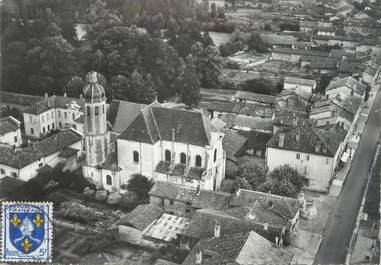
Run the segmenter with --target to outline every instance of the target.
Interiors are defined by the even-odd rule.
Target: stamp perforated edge
[[[52,263],[52,259],[53,251],[52,246],[53,236],[53,203],[44,201],[40,202],[20,201],[2,201],[1,204],[1,230],[0,245],[1,245],[0,254],[1,258],[0,261],[3,262],[28,263],[28,262],[39,263]],[[14,205],[18,204],[41,205],[48,205],[50,210],[49,213],[48,218],[50,221],[48,225],[48,248],[51,254],[45,259],[25,259],[21,260],[15,259],[6,259],[3,253],[5,245],[5,239],[3,238],[5,226],[5,219],[4,213],[6,205]]]

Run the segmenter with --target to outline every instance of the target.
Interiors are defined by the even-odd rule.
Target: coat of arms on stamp
[[[53,232],[52,215],[53,208],[52,203],[44,202],[2,202],[2,221],[1,225],[2,229],[1,254],[1,260],[4,262],[51,262],[52,256],[52,236]]]

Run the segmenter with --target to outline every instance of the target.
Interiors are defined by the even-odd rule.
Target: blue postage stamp
[[[1,262],[51,262],[52,258],[52,237],[53,233],[52,214],[53,208],[52,203],[46,202],[2,202],[2,221],[1,225],[2,229],[1,246]]]

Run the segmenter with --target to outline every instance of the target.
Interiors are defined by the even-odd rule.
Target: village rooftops
[[[193,188],[185,187],[184,186],[171,183],[168,182],[156,181],[154,185],[151,189],[149,193],[150,196],[156,196],[154,197],[164,198],[172,200],[181,201],[186,203],[188,202],[192,202],[195,196],[197,191]]]
[[[365,73],[373,77],[375,76],[378,70],[378,68],[374,66],[370,65],[369,65],[365,68],[364,73]]]
[[[303,56],[301,59],[301,61],[310,62],[309,67],[313,69],[337,69],[339,66],[339,62],[337,58],[329,58],[321,57],[307,56]]]
[[[246,102],[245,103],[241,102],[234,102],[212,101],[201,101],[199,105],[200,108],[205,109],[209,111],[215,111],[223,113],[231,113],[247,115],[252,116],[257,116],[266,118],[267,117],[272,117],[273,113],[273,109],[270,107],[262,105],[262,104]]]
[[[258,234],[252,231],[238,233],[217,237],[212,237],[199,240],[198,242],[191,251],[183,263],[184,265],[193,264],[273,264],[290,264],[293,254],[279,248],[274,244]]]
[[[71,98],[64,96],[58,96],[54,95],[52,96],[43,98],[43,99],[35,103],[25,110],[24,112],[30,114],[38,115],[48,110],[56,108],[61,108],[65,109],[69,106],[74,103],[80,108],[84,107],[83,106],[83,100],[81,99]]]
[[[311,20],[301,19],[300,22],[300,27],[304,27],[313,28],[317,27],[318,23],[319,22],[315,20]]]
[[[20,149],[16,148],[16,149],[10,146],[6,145],[0,145],[0,164],[9,166],[13,168],[20,169],[34,162],[43,157],[43,154],[39,152],[32,151],[28,149]]]
[[[326,91],[335,89],[342,86],[346,86],[351,89],[362,95],[365,93],[366,89],[366,85],[365,85],[353,78],[354,77],[348,76],[350,77],[340,78],[336,78],[332,80],[329,84],[326,89]]]
[[[314,87],[312,86],[316,85],[316,81],[315,80],[307,79],[292,77],[285,77],[284,82],[284,83],[291,84],[301,85],[305,86],[309,86]]]
[[[344,139],[347,133],[348,132],[336,124],[332,125],[326,125],[325,127],[315,128],[309,124],[305,123],[304,125],[291,128],[286,128],[278,130],[273,136],[267,144],[267,147],[290,150],[298,152],[307,153],[331,157],[334,157],[341,143]],[[283,143],[279,141],[283,136]]]
[[[203,100],[215,100],[228,101],[232,101],[234,96],[237,92],[236,90],[220,89],[200,89],[200,91]]]
[[[246,142],[247,142],[247,138],[242,135],[239,134],[239,133],[229,129],[224,129],[223,131],[225,135],[223,139],[223,148],[226,153],[227,158],[231,159],[232,160],[236,160],[239,155],[244,151]]]
[[[323,57],[329,57],[329,52],[319,51],[303,49],[298,49],[280,48],[275,48],[271,51],[276,53],[293,54],[302,56],[306,56]]]
[[[228,128],[233,128],[239,130],[248,130],[245,128],[249,128],[250,130],[257,131],[268,131],[272,132],[273,128],[272,122],[271,118],[267,118],[255,117],[244,115],[228,113],[229,114],[222,115],[221,118],[226,124],[227,129]]]
[[[120,219],[117,223],[119,225],[129,225],[138,229],[141,231],[145,230],[151,224],[164,213],[164,211],[161,207],[149,204],[140,204],[132,211]]]
[[[279,126],[294,126],[302,124],[302,123],[308,119],[308,114],[305,112],[295,111],[283,109],[276,109],[274,115],[273,124]]]
[[[11,116],[7,116],[0,119],[0,135],[2,135],[18,130],[20,127],[21,122]]]
[[[241,91],[239,90],[234,96],[235,99],[240,100],[247,100],[256,102],[261,103],[269,104],[270,105],[274,105],[275,103],[275,97],[271,95],[267,95],[249,92],[245,91]]]
[[[180,142],[198,146],[209,146],[211,143],[211,134],[214,129],[212,127],[209,120],[203,115],[201,111],[190,111],[186,110],[172,109],[149,105],[140,111],[140,112],[130,124],[127,128],[117,139],[120,139],[153,144],[160,140]]]

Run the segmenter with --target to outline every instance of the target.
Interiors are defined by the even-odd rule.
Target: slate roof
[[[196,189],[190,188],[188,188],[182,185],[179,185],[171,183],[159,181],[156,181],[154,185],[151,189],[149,193],[150,196],[154,196],[183,202],[192,202],[196,194]]]
[[[376,75],[378,69],[376,67],[369,65],[365,68],[364,73],[365,73],[373,77]]]
[[[329,52],[319,51],[303,49],[299,49],[281,48],[274,48],[273,47],[272,52],[289,54],[293,54],[303,56],[324,57],[329,57]]]
[[[23,150],[33,152],[38,152],[42,154],[45,156],[52,154],[56,152],[64,149],[64,148],[69,146],[82,140],[82,135],[81,135],[73,130],[69,129],[70,130],[61,131],[40,141],[35,143],[28,147]]]
[[[336,110],[335,111],[335,115],[341,116],[342,117],[351,122],[352,122],[357,111],[361,103],[361,99],[360,99],[356,97],[348,97],[350,98],[346,98],[346,100],[342,101],[326,99],[323,99],[317,102],[315,102],[311,109],[310,114],[311,115],[324,112],[328,112]]]
[[[202,190],[197,194],[196,194],[193,201],[192,206],[197,209],[215,209],[220,210],[226,207],[231,199],[232,195],[230,193],[214,191]]]
[[[121,133],[126,130],[131,123],[146,105],[142,104],[125,101],[113,100],[110,104],[107,113],[107,119],[111,124],[113,132]]]
[[[318,23],[318,21],[312,20],[307,20],[301,19],[300,22],[300,27],[309,27],[314,28],[312,27],[317,27]]]
[[[83,100],[79,99],[62,96],[58,96],[54,95],[49,97],[48,97],[41,100],[32,105],[25,110],[23,111],[26,113],[37,115],[38,115],[48,110],[55,108],[67,108],[67,104],[71,104],[73,101],[81,107],[83,107]]]
[[[15,149],[10,146],[4,145],[0,145],[0,164],[9,166],[16,169],[20,169],[36,161],[42,157],[44,157],[42,153],[37,151],[37,152],[29,150],[30,149]]]
[[[120,225],[130,225],[142,231],[155,221],[155,220],[161,216],[164,211],[163,209],[158,206],[153,205],[149,204],[143,204],[139,205],[132,211],[120,219],[118,223]]]
[[[11,116],[7,116],[0,119],[0,135],[2,135],[6,134],[10,132],[13,132],[19,129],[20,127],[20,122]]]
[[[315,69],[337,69],[338,67],[338,60],[335,58],[318,57],[310,56],[303,56],[301,59],[301,61],[305,61],[310,63],[310,68]]]
[[[222,142],[223,146],[223,150],[225,151],[227,156],[229,159],[233,159],[236,157],[238,157],[243,150],[245,145],[247,141],[247,138],[243,136],[236,132],[229,129],[225,129],[227,130],[223,130],[223,131],[225,135]]]
[[[264,105],[256,103],[242,102],[234,102],[212,101],[202,101],[198,104],[200,108],[205,109],[209,111],[216,111],[224,113],[231,113],[247,115],[251,116],[268,117],[272,117],[273,109]]]
[[[142,110],[126,129],[118,138],[133,141],[153,144],[160,140],[172,141],[172,137],[175,136],[175,141],[199,146],[203,146],[210,145],[211,132],[212,128],[209,120],[205,118],[201,112],[197,111],[191,111],[165,108],[156,106],[148,106]]]
[[[61,152],[60,152],[58,156],[60,157],[67,158],[72,157],[70,156],[76,155],[79,150],[69,147],[64,147]]]
[[[348,76],[350,77],[340,78],[336,78],[330,82],[331,83],[327,86],[326,91],[330,90],[335,89],[342,86],[346,86],[351,89],[362,95],[365,93],[366,89],[366,85],[365,85],[358,81],[353,78],[354,77]]]
[[[274,114],[274,118],[273,121],[274,125],[283,126],[294,126],[293,121],[294,123],[294,119],[296,119],[298,124],[302,124],[307,118],[308,120],[308,114],[305,112],[301,112],[289,110],[280,109],[276,109]]]
[[[250,116],[244,115],[227,114],[221,116],[221,119],[225,122],[227,127],[230,128],[235,127],[233,126],[245,127],[249,128],[253,130],[259,130],[272,131],[273,128],[271,119],[269,118],[254,117]]]
[[[237,91],[234,97],[235,99],[239,99],[246,100],[255,101],[260,103],[264,103],[274,105],[275,103],[275,97],[270,95],[261,94],[244,91]]]
[[[285,77],[284,82],[285,83],[292,84],[296,84],[301,85],[314,87],[312,86],[316,85],[316,81],[315,80],[307,79],[292,77]]]
[[[347,131],[340,127],[336,125],[327,126],[319,128],[314,128],[310,125],[306,123],[304,125],[292,128],[284,128],[277,131],[267,144],[267,147],[296,151],[304,153],[308,153],[321,155],[325,156],[334,157],[341,143],[344,139],[347,133]],[[279,134],[284,132],[284,143],[283,147],[279,147]],[[314,148],[318,145],[319,146],[318,151]],[[299,135],[299,141],[297,141],[297,135]]]

